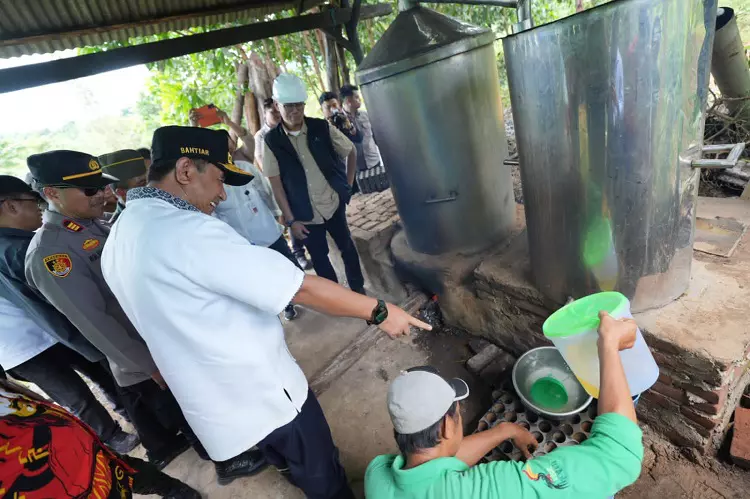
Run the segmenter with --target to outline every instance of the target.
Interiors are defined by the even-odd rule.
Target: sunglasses
[[[54,185],[49,185],[49,187],[52,187],[64,189],[69,189],[74,188],[79,190],[83,192],[85,196],[89,197],[93,197],[98,193],[105,190],[107,186],[101,187],[84,187],[76,186],[65,184],[56,184]]]

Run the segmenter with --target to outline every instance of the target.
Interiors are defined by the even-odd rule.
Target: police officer
[[[146,178],[147,172],[147,167],[146,160],[140,152],[135,150],[125,149],[106,154],[99,156],[98,160],[101,165],[103,173],[110,175],[119,180],[109,186],[117,198],[117,203],[116,210],[107,218],[110,224],[114,223],[125,208],[127,191],[133,188],[146,186],[147,182]]]
[[[85,153],[59,150],[30,156],[27,161],[36,188],[48,202],[49,208],[43,213],[43,224],[30,242],[25,259],[25,271],[28,282],[73,323],[84,336],[106,356],[120,390],[123,403],[146,448],[150,461],[162,467],[189,447],[185,437],[178,435],[181,414],[170,393],[161,390],[156,383],[163,383],[147,347],[130,323],[107,286],[101,274],[99,258],[110,229],[100,222],[105,203],[104,188],[117,179],[103,174],[97,159]],[[162,412],[162,421],[157,416],[156,411]]]

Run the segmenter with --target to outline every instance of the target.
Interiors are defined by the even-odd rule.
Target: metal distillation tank
[[[399,14],[359,67],[357,77],[390,180],[409,246],[418,253],[432,254],[481,249],[507,237],[516,221],[510,169],[502,163],[508,157],[492,32],[457,20],[418,6],[412,6]]]
[[[661,306],[685,293],[689,283],[695,223],[695,211],[700,170],[691,168],[691,160],[700,159],[717,0],[619,0],[503,39],[521,169],[532,271],[538,289],[557,302],[602,290],[618,290],[630,298],[635,311]]]

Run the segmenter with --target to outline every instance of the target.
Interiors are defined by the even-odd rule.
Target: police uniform
[[[190,434],[179,407],[169,391],[162,391],[151,378],[158,370],[145,343],[128,319],[102,276],[100,257],[109,233],[109,227],[100,221],[79,219],[63,215],[50,207],[43,215],[43,225],[35,234],[26,253],[25,271],[28,282],[73,323],[80,332],[85,337],[106,356],[120,390],[123,403],[152,461],[159,465],[176,455],[177,450],[185,450],[187,443],[178,433],[181,429]],[[26,161],[36,185],[98,190],[118,179],[102,173],[99,162],[91,155],[73,151],[52,151],[30,156]]]
[[[137,151],[129,149],[125,149],[102,155],[98,157],[103,173],[116,177],[121,183],[137,177],[144,177],[147,173],[147,168],[144,157]],[[115,211],[108,216],[107,220],[111,225],[118,219],[125,207],[125,203],[118,198]]]

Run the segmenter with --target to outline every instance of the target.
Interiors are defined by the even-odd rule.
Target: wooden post
[[[255,95],[252,91],[248,91],[244,96],[244,111],[247,121],[247,127],[250,134],[254,136],[260,129],[262,125],[261,124],[260,115]]]
[[[340,45],[336,43],[336,48],[337,58],[338,64],[341,71],[341,83],[351,83],[350,74],[348,66],[346,60],[346,56],[344,48]]]
[[[352,15],[349,21],[345,25],[345,31],[348,39],[351,45],[350,49],[356,65],[359,66],[362,62],[364,58],[363,50],[359,38],[357,27],[360,19],[361,5],[361,0],[353,0],[352,9]],[[350,0],[341,0],[341,4],[342,8],[348,8],[350,5]]]
[[[275,45],[277,58],[281,67],[284,72],[287,72],[287,67],[286,69],[284,58],[282,54],[280,44],[277,37],[274,37],[273,40]]]
[[[324,85],[320,67],[318,62],[317,55],[309,39],[309,32],[306,31],[301,33],[307,50],[308,51],[313,62],[313,64],[321,90],[325,90],[325,85]]]
[[[235,100],[231,115],[232,122],[242,126],[243,105],[245,100],[244,93],[247,87],[248,79],[248,68],[246,63],[244,62],[238,64],[236,72],[237,76],[237,86],[235,96]],[[237,138],[233,131],[230,130],[230,134],[235,141]]]
[[[325,49],[326,69],[327,90],[338,94],[340,89],[340,83],[336,51],[336,42],[330,36],[325,36],[323,40]]]

